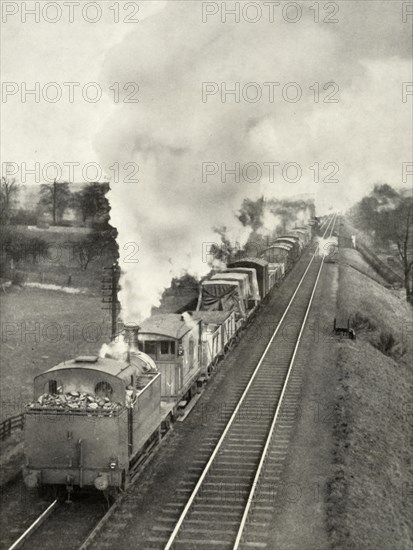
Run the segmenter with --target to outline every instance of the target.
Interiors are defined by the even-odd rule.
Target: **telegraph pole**
[[[116,337],[117,331],[117,321],[120,310],[120,303],[118,298],[120,271],[120,267],[116,261],[111,267],[105,267],[102,281],[102,302],[109,305],[102,308],[111,311],[111,337],[112,341]]]

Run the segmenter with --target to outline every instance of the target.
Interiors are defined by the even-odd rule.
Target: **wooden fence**
[[[0,440],[2,441],[9,437],[12,433],[14,431],[18,429],[23,429],[24,425],[24,414],[19,414],[6,419],[0,424]]]

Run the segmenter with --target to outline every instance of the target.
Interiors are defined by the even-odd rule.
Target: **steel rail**
[[[237,416],[239,410],[246,397],[253,382],[281,326],[306,276],[308,271],[318,252],[318,248],[313,254],[310,261],[293,294],[264,351],[252,375],[226,426],[203,471],[195,486],[163,550],[171,550],[173,544],[192,504],[200,489],[204,480],[212,465],[218,452],[224,441],[228,432]],[[336,218],[333,213],[322,238],[324,238],[327,233],[331,223]]]
[[[55,510],[59,503],[58,499],[55,499],[21,536],[10,546],[8,550],[17,550],[44,521],[49,517],[51,513]]]
[[[326,225],[328,221],[328,225],[331,221],[332,217],[333,217],[334,217],[334,213],[330,216],[326,216],[328,217],[324,220],[323,221],[320,226],[320,230],[322,230]]]
[[[290,362],[282,390],[272,422],[260,460],[251,488],[244,511],[233,548],[233,550],[238,550],[247,520],[251,505],[253,501],[258,483],[266,458],[271,442],[274,431],[287,387],[290,376],[298,350],[307,320],[313,301],[317,286],[325,260],[326,254],[324,252],[320,265],[315,282],[305,314]],[[334,228],[336,218],[335,217],[330,233],[330,238]]]

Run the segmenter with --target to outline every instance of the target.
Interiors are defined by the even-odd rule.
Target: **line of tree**
[[[62,218],[65,210],[68,208],[74,208],[80,211],[83,223],[89,220],[95,221],[100,218],[108,218],[109,206],[106,196],[110,186],[107,182],[103,183],[95,182],[87,184],[79,191],[72,193],[67,182],[59,182],[55,181],[51,184],[42,184],[40,190],[40,196],[39,205],[52,213],[53,225],[57,225]]]
[[[2,177],[0,188],[0,225],[13,224],[31,225],[40,212],[51,214],[53,226],[61,224],[66,210],[70,208],[77,210],[80,214],[83,223],[88,222],[92,223],[105,221],[109,220],[109,204],[106,197],[110,185],[106,182],[102,183],[96,182],[86,184],[80,191],[72,192],[69,183],[56,181],[49,183],[41,184],[37,207],[29,211],[21,208],[16,208],[21,187],[14,179]]]
[[[386,184],[377,184],[369,195],[365,197],[353,207],[350,213],[351,219],[355,227],[368,234],[376,245],[388,247],[394,245],[403,268],[404,276],[404,283],[407,301],[413,304],[413,198],[410,191],[406,190],[399,191]]]

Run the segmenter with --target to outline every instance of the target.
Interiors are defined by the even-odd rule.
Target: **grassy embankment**
[[[402,294],[389,290],[371,278],[370,269],[356,250],[340,250],[338,311],[342,317],[353,316],[357,337],[355,341],[343,339],[339,345],[337,365],[340,373],[334,429],[334,474],[329,485],[327,523],[333,547],[358,549],[370,548],[387,550],[394,549],[406,550],[412,547],[412,461],[411,454],[413,413],[411,360],[412,356],[412,309],[406,302]]]

